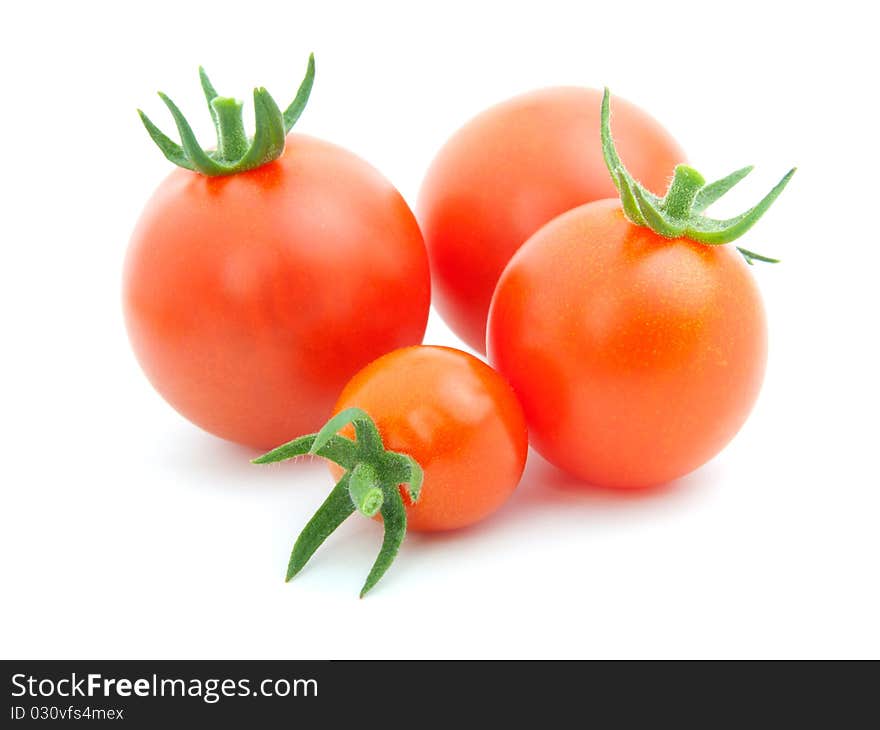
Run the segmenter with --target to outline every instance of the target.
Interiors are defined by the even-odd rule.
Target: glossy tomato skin
[[[495,371],[479,359],[456,349],[431,346],[418,346],[398,350],[380,358],[359,372],[344,389],[336,405],[335,412],[351,407],[360,407],[372,416],[378,427],[386,449],[406,453],[416,459],[425,471],[420,499],[414,505],[402,491],[407,508],[408,530],[436,531],[460,528],[479,522],[496,510],[509,498],[521,478],[528,450],[528,434],[523,412],[509,384]],[[335,476],[341,475],[337,467],[333,467]]]
[[[311,137],[293,133],[281,158],[255,170],[226,177],[209,178],[183,169],[173,171],[150,199],[133,234],[124,269],[124,311],[130,339],[137,357],[153,386],[185,417],[215,435],[262,450],[321,427],[340,391],[352,374],[384,352],[422,341],[431,297],[427,255],[415,218],[396,189],[370,165],[343,149]]]
[[[526,412],[532,445],[552,463],[591,484],[615,487],[644,487],[663,483],[691,472],[719,452],[743,424],[759,392],[766,363],[766,323],[761,298],[748,268],[733,247],[704,245],[681,239],[669,240],[625,220],[618,201],[606,200],[579,207],[544,226],[513,258],[501,278],[492,302],[488,333],[490,362],[513,384]]]
[[[599,118],[602,93],[588,88],[558,87],[523,94],[484,111],[461,128],[438,153],[423,181],[416,209],[431,261],[436,307],[450,327],[473,349],[485,353],[486,321],[490,300],[498,278],[515,251],[540,227],[563,212],[594,200],[618,196],[601,155]],[[686,158],[680,147],[655,120],[635,106],[616,97],[614,111],[614,135],[621,158],[634,177],[659,195],[665,192],[671,170]]]

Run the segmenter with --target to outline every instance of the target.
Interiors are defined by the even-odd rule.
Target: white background
[[[0,288],[3,342],[0,654],[6,658],[662,657],[880,657],[878,418],[878,227],[874,188],[878,164],[875,24],[862,15],[865,3],[663,3],[465,2],[106,3],[17,3],[6,9],[0,33],[2,175],[0,179]],[[120,312],[120,270],[130,231],[146,198],[170,168],[141,128],[134,109],[140,105],[169,132],[173,128],[154,90],[163,89],[183,108],[205,140],[210,130],[195,70],[204,63],[221,92],[248,99],[253,85],[266,85],[283,105],[298,85],[311,50],[317,57],[317,86],[297,129],[344,145],[380,168],[413,204],[423,172],[441,143],[475,112],[518,92],[554,84],[605,85],[651,111],[684,145],[692,161],[711,179],[750,162],[759,167],[721,212],[733,212],[757,199],[794,163],[801,169],[768,216],[742,242],[749,248],[785,259],[779,266],[754,267],[771,318],[770,365],[761,399],[745,429],[717,459],[673,485],[644,493],[622,494],[578,486],[533,455],[516,495],[494,518],[475,528],[441,537],[410,536],[392,570],[365,601],[356,595],[381,541],[380,525],[353,519],[332,537],[297,581],[282,581],[292,539],[332,484],[322,465],[250,466],[251,452],[208,436],[183,420],[152,391],[129,350]],[[433,314],[426,341],[456,345],[452,335]]]

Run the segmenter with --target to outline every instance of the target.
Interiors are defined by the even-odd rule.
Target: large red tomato
[[[318,427],[326,420],[341,389],[354,373],[385,352],[422,341],[431,297],[428,260],[416,219],[397,190],[376,169],[344,149],[306,135],[290,134],[280,158],[244,172],[213,177],[187,169],[175,169],[151,197],[132,236],[124,271],[124,309],[130,339],[140,364],[157,390],[185,417],[219,437],[264,449]]]
[[[537,229],[556,216],[579,205],[618,194],[604,165],[599,138],[600,91],[566,86],[526,93],[486,110],[465,125],[443,146],[426,174],[416,209],[430,255],[436,307],[449,325],[473,349],[485,353],[486,321],[490,300],[500,274],[513,254]],[[674,165],[684,160],[684,152],[653,118],[635,106],[624,101],[616,101],[615,126],[621,156],[636,177],[653,191],[662,194]]]
[[[562,215],[540,230],[514,257],[500,279],[492,304],[488,334],[490,362],[512,382],[528,419],[531,444],[552,463],[592,484],[620,487],[639,487],[662,483],[690,472],[719,452],[744,423],[760,389],[766,361],[766,328],[761,298],[748,268],[734,248],[706,246],[686,239],[670,240],[627,221],[617,200],[591,203]]]
[[[607,89],[601,107],[601,146],[608,171],[620,193],[620,199],[594,202],[569,211],[542,227],[514,256],[501,277],[491,303],[488,332],[489,360],[508,378],[522,401],[534,446],[553,463],[592,484],[620,487],[652,486],[684,475],[714,456],[742,426],[759,392],[766,362],[766,326],[760,295],[744,261],[776,261],[742,248],[723,246],[742,236],[764,214],[795,173],[791,169],[760,202],[742,214],[724,220],[709,217],[702,212],[749,173],[746,167],[710,184],[691,166],[677,165],[664,198],[655,197],[636,180],[621,161],[610,131],[610,96]]]

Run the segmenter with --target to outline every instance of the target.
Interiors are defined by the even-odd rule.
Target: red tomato
[[[421,341],[428,316],[430,285],[427,256],[415,218],[396,189],[370,165],[339,147],[307,136],[291,134],[281,158],[247,172],[212,178],[184,169],[175,169],[152,196],[133,234],[124,272],[124,305],[128,331],[137,357],[153,385],[183,416],[220,437],[258,448],[267,448],[300,433],[316,430],[326,419],[339,392],[353,373],[385,352]]]
[[[521,478],[528,450],[527,428],[521,407],[508,383],[485,363],[462,351],[443,347],[419,346],[397,350],[378,359],[356,374],[342,392],[335,408],[336,413],[350,407],[359,407],[371,415],[377,425],[386,449],[407,454],[419,463],[425,473],[419,500],[414,504],[401,489],[406,504],[408,529],[419,531],[438,531],[464,527],[486,518],[508,499]],[[342,472],[334,466],[334,474],[338,479]],[[350,427],[345,434],[354,437]]]
[[[662,483],[688,473],[715,455],[742,426],[759,392],[766,361],[766,325],[761,299],[748,268],[732,246],[706,246],[686,239],[668,239],[626,220],[617,200],[605,200],[579,207],[555,219],[535,234],[514,257],[501,277],[492,302],[488,333],[490,362],[510,380],[524,407],[533,446],[551,462],[590,483],[618,487],[639,487]]]
[[[546,89],[519,96],[491,108],[471,120],[445,144],[430,167],[420,193],[417,210],[431,260],[435,304],[447,323],[465,342],[479,352],[485,352],[486,321],[490,300],[499,276],[515,251],[541,226],[563,212],[590,201],[618,196],[602,157],[599,129],[601,92],[586,88],[567,87]],[[656,121],[631,103],[615,100],[615,134],[622,159],[637,179],[660,195],[675,164],[684,160],[684,152]]]

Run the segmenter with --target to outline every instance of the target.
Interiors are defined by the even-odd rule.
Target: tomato
[[[403,492],[407,513],[408,528],[417,531],[435,531],[461,528],[485,519],[508,499],[520,480],[527,456],[528,434],[522,409],[509,384],[495,371],[479,359],[456,349],[432,346],[418,346],[398,350],[381,357],[356,374],[341,393],[334,412],[357,406],[373,416],[386,449],[407,454],[419,463],[425,475],[419,499],[415,503]],[[341,472],[333,466],[337,478]]]
[[[385,352],[422,341],[431,297],[428,260],[416,219],[397,190],[374,168],[346,150],[315,138],[295,133],[287,137],[280,157],[257,168],[213,177],[184,168],[173,171],[151,197],[132,236],[124,271],[124,311],[130,339],[138,360],[155,388],[186,418],[219,437],[264,449],[324,423],[344,383],[359,369]]]
[[[361,597],[374,586],[392,564],[407,530],[436,531],[466,527],[486,518],[508,499],[522,476],[529,446],[524,414],[509,384],[485,363],[462,351],[442,347],[416,346],[386,354],[356,374],[346,386],[336,405],[335,414],[318,433],[299,437],[254,460],[260,464],[277,462],[312,453],[329,460],[337,484],[295,541],[288,568],[287,581],[297,575],[324,540],[355,511],[382,520],[385,534],[381,548],[361,592]]]
[[[734,248],[710,247],[682,238],[671,240],[627,221],[617,200],[605,200],[578,207],[541,228],[516,254],[502,276],[492,302],[488,334],[490,362],[512,383],[526,412],[532,445],[549,461],[592,484],[619,487],[641,487],[666,482],[694,470],[717,453],[742,426],[758,394],[766,365],[767,335],[762,301],[751,274]]]
[[[606,88],[601,105],[600,132],[602,155],[620,198],[594,202],[568,211],[541,228],[513,257],[501,277],[491,303],[488,331],[489,360],[508,378],[522,401],[534,446],[552,463],[593,484],[617,487],[641,487],[663,483],[692,471],[716,454],[742,426],[758,394],[766,364],[767,342],[765,318],[760,296],[745,263],[779,261],[744,249],[724,246],[745,234],[775,201],[795,173],[792,168],[761,201],[741,214],[725,220],[705,216],[704,211],[747,175],[752,167],[742,168],[710,184],[690,165],[676,164],[666,195],[661,198],[647,190],[622,163],[610,131],[610,94]]]
[[[499,276],[513,254],[536,230],[556,216],[579,205],[618,194],[603,162],[599,138],[600,91],[565,86],[527,93],[488,109],[466,124],[442,148],[428,170],[415,207],[430,255],[436,307],[447,323],[471,348],[485,353],[486,323],[490,300]],[[618,100],[615,110],[615,121],[621,156],[636,176],[651,190],[662,193],[674,164],[684,160],[684,152],[654,119],[632,104]]]

